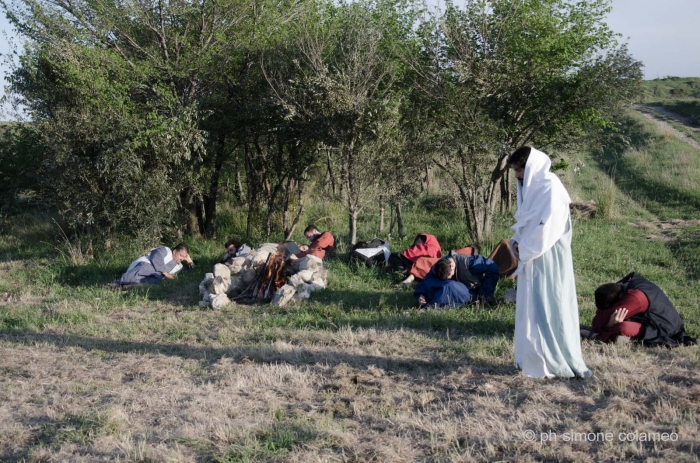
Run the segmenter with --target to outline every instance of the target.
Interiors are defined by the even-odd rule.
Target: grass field
[[[282,310],[269,306],[231,306],[219,311],[199,309],[197,284],[222,252],[220,242],[190,241],[198,268],[157,286],[122,293],[102,289],[144,250],[129,242],[90,258],[76,251],[83,243],[63,243],[49,214],[32,211],[14,220],[11,232],[0,240],[0,461],[149,461],[153,462],[340,461],[698,461],[700,454],[700,354],[696,346],[671,350],[583,342],[584,357],[594,376],[587,380],[531,380],[518,373],[513,360],[514,305],[502,302],[493,306],[417,312],[409,289],[391,289],[395,277],[380,271],[353,267],[340,260],[329,263],[329,288]],[[700,150],[634,112],[624,127],[632,143],[608,148],[602,157],[573,152],[563,178],[574,199],[598,201],[598,218],[575,219],[574,254],[581,323],[591,323],[594,287],[636,270],[659,284],[680,309],[690,335],[700,335]],[[434,232],[445,249],[468,245],[461,215],[426,199],[405,208],[406,238],[390,238],[393,250],[406,247],[417,232]],[[345,233],[345,218],[334,204],[318,204],[309,212],[308,219],[339,234]],[[223,229],[231,233],[243,227],[234,209],[223,210]],[[378,230],[368,215],[361,220],[360,236],[371,238]],[[509,216],[497,219],[497,239],[508,237]],[[514,286],[513,281],[501,281],[497,296]]]

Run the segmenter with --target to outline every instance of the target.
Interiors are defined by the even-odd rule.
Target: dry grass
[[[584,343],[584,355],[594,372],[593,379],[540,381],[521,377],[512,366],[512,341],[500,338],[476,340],[467,333],[452,334],[450,340],[435,332],[342,328],[335,331],[287,330],[271,342],[227,348],[187,345],[176,351],[160,345],[148,352],[139,344],[47,334],[3,335],[0,345],[0,439],[0,457],[4,461],[393,461],[532,461],[536,460],[583,461],[645,459],[696,461],[700,404],[700,364],[697,349],[655,350]],[[677,432],[678,440],[671,442],[619,442],[619,432]],[[613,432],[613,442],[564,442],[566,432],[588,433]],[[469,347],[477,343],[487,343],[497,355],[476,355]],[[540,442],[541,436],[557,434],[558,441]],[[528,429],[536,434],[535,441],[526,440]]]

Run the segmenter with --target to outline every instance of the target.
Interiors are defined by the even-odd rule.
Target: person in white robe
[[[577,299],[571,249],[572,229],[569,205],[571,200],[565,188],[558,177],[550,171],[551,159],[544,153],[528,146],[517,149],[507,160],[518,178],[516,222],[511,228],[515,232],[510,242],[514,255],[518,258],[515,333],[515,364],[526,376],[536,378],[569,377],[588,377],[592,374],[586,366],[582,357]]]

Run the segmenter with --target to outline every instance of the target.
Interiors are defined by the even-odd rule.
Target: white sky
[[[611,29],[622,34],[622,41],[628,43],[630,53],[645,64],[645,79],[651,79],[669,76],[692,77],[700,77],[700,0],[613,0],[613,9],[608,18],[608,23]],[[4,61],[5,56],[10,50],[7,37],[13,38],[16,42],[16,34],[12,31],[3,11],[0,20],[0,30],[3,34],[0,38],[0,77],[0,97],[4,96],[4,76],[9,70]],[[6,119],[6,115],[0,114],[0,120]]]

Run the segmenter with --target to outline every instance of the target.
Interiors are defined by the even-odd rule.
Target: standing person
[[[299,258],[309,255],[313,255],[321,259],[326,259],[335,257],[336,250],[335,247],[335,237],[328,231],[321,233],[315,225],[308,225],[304,232],[305,237],[310,241],[310,245],[306,245],[298,246],[301,252],[295,256]]]
[[[164,278],[173,279],[175,274],[179,272],[183,267],[182,262],[185,262],[192,266],[193,262],[189,254],[188,248],[183,242],[171,250],[164,246],[153,249],[148,255],[141,257],[133,262],[117,282],[123,287],[141,284],[151,284],[161,282]]]
[[[518,259],[515,331],[515,363],[526,376],[539,378],[562,377],[587,377],[591,375],[582,358],[578,310],[571,249],[572,229],[569,207],[571,200],[565,188],[557,176],[550,172],[551,161],[546,154],[528,146],[524,146],[515,151],[508,159],[518,181],[516,223],[510,228],[515,232],[510,242],[514,255]]]

